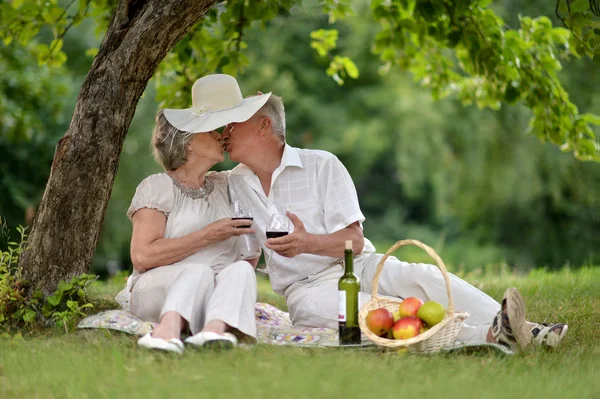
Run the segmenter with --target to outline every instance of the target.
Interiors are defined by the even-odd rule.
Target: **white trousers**
[[[257,286],[255,273],[251,265],[245,261],[238,261],[226,267],[217,273],[210,267],[200,264],[178,264],[154,268],[142,274],[133,287],[131,294],[130,309],[133,314],[145,321],[158,322],[165,313],[173,311],[178,313],[188,322],[191,333],[196,334],[211,320],[220,320],[247,336],[251,342],[256,342],[256,331],[255,310]]]
[[[335,265],[323,271],[291,285],[284,292],[292,322],[295,326],[338,328],[337,314],[338,310],[337,283],[343,272],[343,266]],[[427,264],[414,264],[403,262],[394,257],[388,257],[379,280],[378,295],[391,298],[405,298],[414,296],[426,301],[433,300],[447,307],[448,299],[444,280],[441,272],[436,266]],[[485,343],[487,334],[494,317],[500,309],[500,304],[483,292],[450,273],[453,297],[456,311],[469,312],[470,316],[457,336],[457,341],[474,344]],[[364,263],[355,265],[355,273],[361,281],[361,291],[359,295],[360,307],[371,298],[373,277],[382,254],[373,254]]]

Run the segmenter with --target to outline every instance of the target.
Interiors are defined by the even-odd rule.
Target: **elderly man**
[[[254,211],[254,227],[269,257],[270,279],[273,290],[285,297],[292,321],[297,326],[337,328],[338,293],[337,284],[343,270],[344,240],[352,240],[356,256],[354,269],[361,282],[360,302],[368,300],[377,264],[383,255],[377,254],[371,242],[363,236],[362,225],[365,219],[362,213],[353,181],[343,164],[332,154],[325,151],[295,148],[286,144],[285,112],[281,98],[272,94],[266,104],[248,121],[229,125],[223,134],[231,160],[241,163],[230,172],[230,190],[233,197],[250,201]],[[471,313],[456,339],[465,343],[498,342],[515,350],[525,350],[535,343],[556,346],[566,333],[567,325],[545,326],[527,322],[524,300],[515,288],[506,291],[502,306],[486,294],[452,274],[451,281],[456,309]],[[384,295],[401,298],[414,296],[426,301],[431,299],[447,306],[447,295],[443,278],[436,266],[425,264],[410,264],[391,257],[387,260],[379,282],[379,292]],[[285,237],[267,239],[265,233],[268,220],[274,213],[286,213],[293,223],[295,229]]]

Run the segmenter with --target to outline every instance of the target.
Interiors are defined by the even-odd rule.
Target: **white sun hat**
[[[244,99],[236,79],[230,75],[222,74],[214,74],[202,77],[195,82],[192,87],[192,107],[185,109],[164,109],[164,115],[168,122],[180,131],[191,133],[209,132],[230,123],[243,122],[249,119],[267,102],[271,93],[254,96]]]

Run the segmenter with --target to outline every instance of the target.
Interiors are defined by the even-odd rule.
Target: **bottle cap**
[[[352,240],[346,240],[345,243],[345,249],[348,250],[352,250],[353,248],[352,244]]]

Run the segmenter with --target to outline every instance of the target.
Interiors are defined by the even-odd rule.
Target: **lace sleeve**
[[[168,217],[173,207],[174,201],[173,184],[171,179],[165,174],[156,174],[148,177],[139,184],[131,203],[127,211],[127,217],[131,220],[135,212],[143,208],[155,209],[164,213]]]

